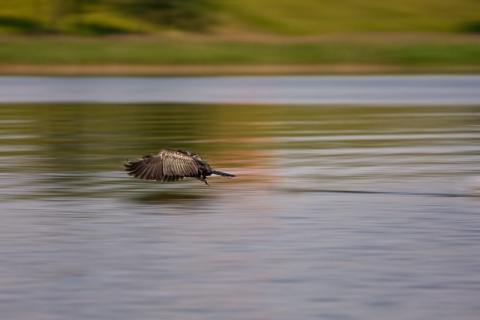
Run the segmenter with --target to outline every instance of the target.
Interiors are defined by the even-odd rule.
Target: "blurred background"
[[[412,0],[399,3],[387,3],[376,0],[370,0],[365,2],[353,1],[334,2],[330,1],[301,0],[294,4],[285,0],[248,1],[188,0],[182,1],[160,0],[24,0],[19,2],[1,1],[2,33],[31,34],[88,34],[92,35],[113,34],[152,34],[174,30],[220,33],[254,33],[258,32],[289,35],[313,35],[343,32],[387,31],[406,32],[429,31],[459,33],[479,33],[478,1],[462,0],[453,3],[449,1]]]
[[[376,0],[362,1],[329,1],[303,0],[293,3],[281,0],[273,1],[159,0],[24,0],[15,2],[2,0],[0,6],[0,73],[5,74],[180,74],[244,74],[327,73],[478,72],[480,22],[477,13],[480,9],[480,3],[475,0],[446,1],[414,0],[397,3]]]
[[[8,320],[43,319],[360,319],[478,319],[480,303],[480,171],[480,2],[476,0],[338,1],[168,0],[0,0],[0,318]],[[209,186],[192,178],[174,183],[136,180],[124,173],[123,163],[165,148],[182,148],[197,153],[215,169],[235,174],[236,178],[209,177]]]

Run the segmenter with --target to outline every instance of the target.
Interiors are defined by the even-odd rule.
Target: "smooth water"
[[[164,105],[63,105],[59,104],[9,105],[0,105],[0,313],[2,319],[362,319],[477,319],[480,312],[480,106],[392,106]],[[166,148],[181,148],[198,153],[216,169],[238,175],[233,179],[210,177],[208,187],[197,179],[168,184],[136,180],[126,175],[122,168],[123,161]]]
[[[378,75],[374,76],[299,76],[187,77],[30,77],[0,76],[0,103],[142,103],[245,104],[270,104],[289,105],[293,104],[312,105],[324,104],[357,105],[412,105],[449,106],[453,105],[478,106],[480,99],[480,75]]]

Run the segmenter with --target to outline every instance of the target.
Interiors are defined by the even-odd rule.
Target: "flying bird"
[[[198,154],[183,150],[163,149],[157,154],[143,156],[140,161],[134,162],[127,161],[124,166],[128,174],[137,178],[147,180],[153,180],[165,182],[170,182],[180,180],[189,177],[194,177],[208,185],[206,178],[213,174],[230,178],[235,176],[235,175],[211,169],[209,164],[201,159]]]

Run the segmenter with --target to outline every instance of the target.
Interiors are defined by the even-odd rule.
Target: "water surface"
[[[87,105],[83,104],[5,104],[0,107],[0,269],[0,311],[3,319],[410,319],[476,319],[480,313],[480,197],[480,106],[329,106],[120,104]],[[164,147],[181,148],[197,152],[215,168],[238,175],[235,179],[209,178],[210,187],[195,179],[169,184],[135,180],[121,171],[124,160],[157,151]]]
[[[480,75],[385,75],[383,76],[299,76],[189,77],[16,77],[9,76],[0,77],[0,102],[49,103],[197,103],[210,104],[214,103],[257,104],[293,104],[316,105],[320,104],[363,105],[422,105],[439,106],[464,105],[477,106],[480,100]]]

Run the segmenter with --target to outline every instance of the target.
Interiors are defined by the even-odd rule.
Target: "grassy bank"
[[[335,1],[297,0],[294,4],[288,0],[234,0],[228,1],[204,0],[213,5],[211,11],[212,21],[201,33],[187,32],[178,25],[169,25],[147,19],[142,14],[126,11],[120,3],[136,1],[94,1],[25,0],[21,1],[0,1],[0,74],[63,74],[68,75],[107,74],[111,75],[204,74],[301,74],[336,73],[397,73],[480,72],[480,2],[476,0],[408,0],[400,2],[377,0],[355,1],[351,0]],[[67,3],[83,4],[75,9]]]
[[[35,74],[155,74],[264,73],[283,73],[402,72],[480,72],[480,38],[471,36],[400,35],[370,34],[359,36],[352,35],[306,38],[270,37],[254,37],[236,38],[187,36],[181,37],[120,37],[110,38],[44,37],[20,37],[0,39],[0,74],[30,73]]]
[[[359,32],[440,32],[457,33],[468,32],[480,32],[480,2],[476,0],[409,0],[399,1],[367,0],[361,1],[353,0],[331,1],[305,0],[259,0],[208,0],[213,6],[207,10],[214,17],[209,29],[214,33],[241,34],[245,32],[282,35],[310,35]],[[97,0],[83,1],[34,0],[8,1],[0,1],[0,34],[35,34],[53,32],[64,34],[95,34],[162,33],[172,28],[159,22],[148,21],[144,14],[125,11],[119,3],[124,2],[134,3],[134,0],[126,1]],[[82,3],[81,8],[69,5]],[[142,7],[139,1],[137,10]]]

